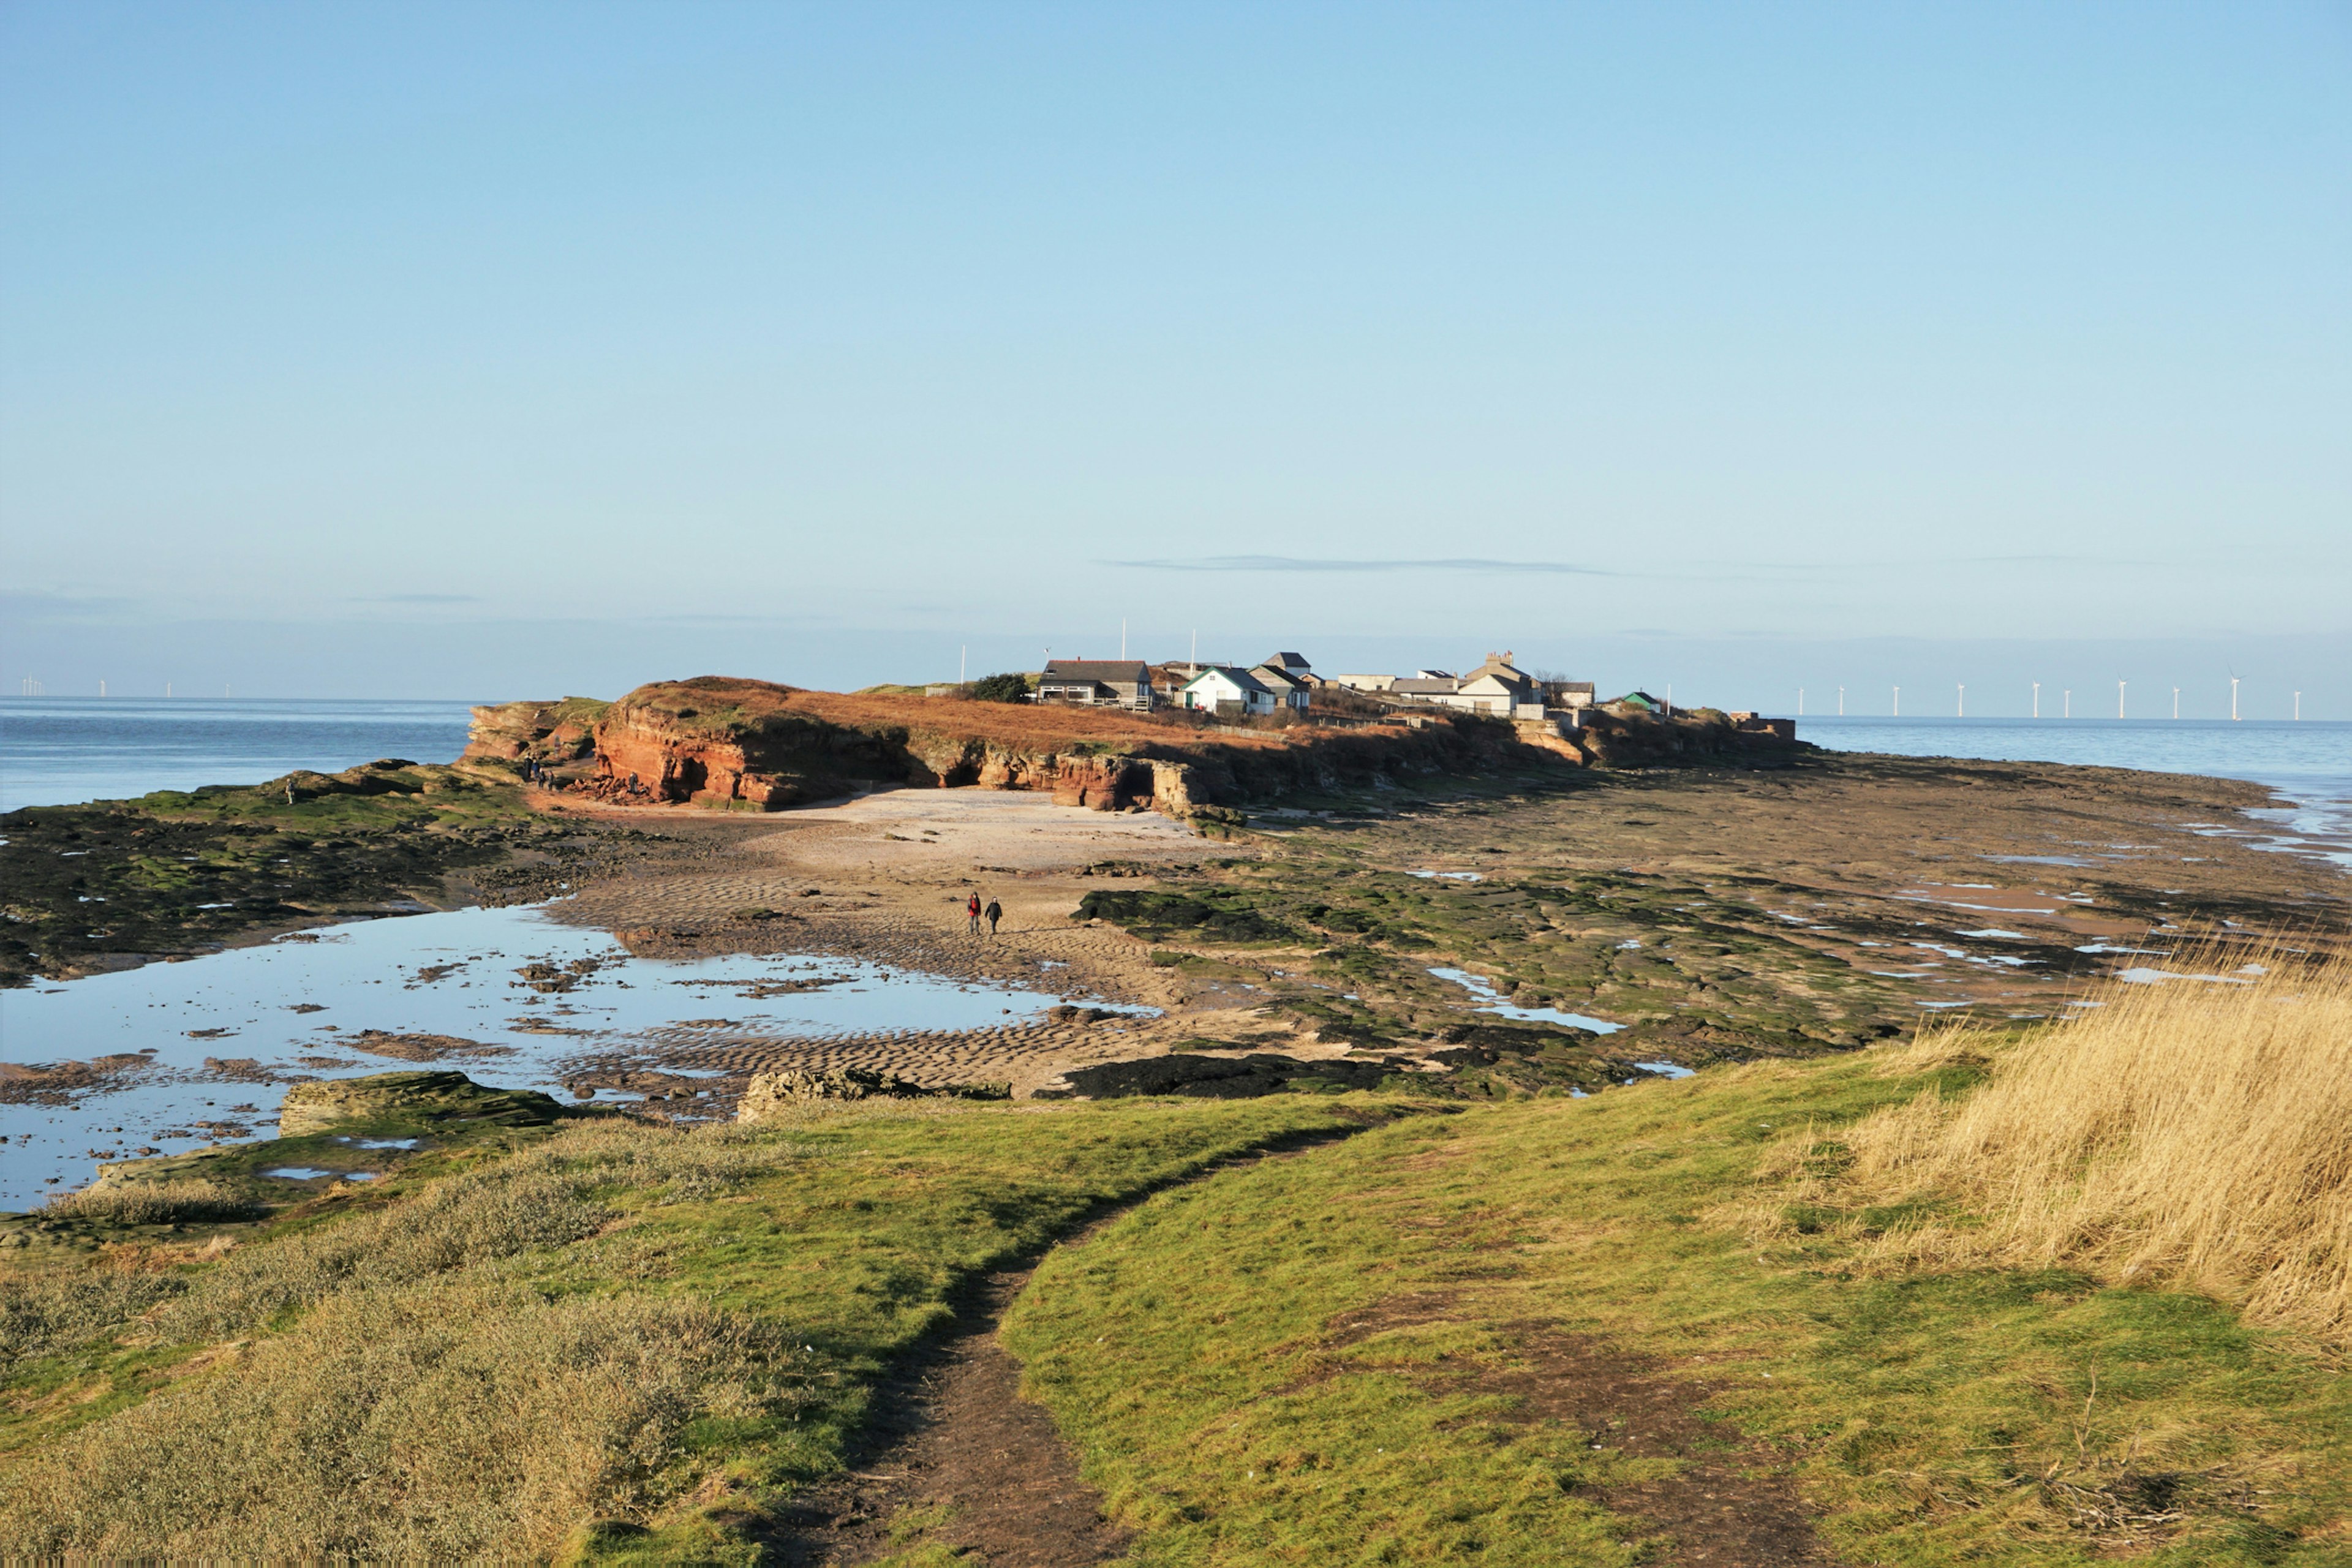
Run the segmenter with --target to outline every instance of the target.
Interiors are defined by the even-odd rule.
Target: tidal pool
[[[0,992],[0,1058],[18,1065],[93,1064],[71,1084],[21,1072],[0,1074],[0,1209],[23,1209],[92,1178],[99,1162],[270,1136],[288,1084],[428,1067],[459,1069],[488,1084],[559,1091],[562,1063],[659,1033],[816,1037],[890,1030],[956,1030],[1028,1022],[1066,997],[1029,987],[953,980],[843,958],[782,954],[663,961],[633,956],[609,934],[555,922],[539,908],[469,910],[360,921],[296,933],[267,944],[58,984]],[[492,1049],[420,1061],[368,1050],[362,1034],[446,1036]]]
[[[1481,998],[1477,1010],[1521,1021],[1551,1023],[1602,1034],[1616,1032],[1625,1026],[1594,1017],[1545,1007],[1523,1007],[1507,1003],[1488,981],[1464,970],[1450,968],[1432,968],[1427,972],[1435,977],[1454,983]]]

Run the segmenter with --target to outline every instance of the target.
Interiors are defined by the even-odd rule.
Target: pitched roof
[[[1400,679],[1388,689],[1398,695],[1421,696],[1451,695],[1459,689],[1461,683],[1451,676],[1441,679]]]
[[[1069,682],[1094,682],[1125,684],[1149,682],[1149,668],[1143,661],[1097,660],[1048,660],[1045,666],[1041,683]]]
[[[1307,683],[1269,661],[1251,672],[1272,688],[1280,690],[1304,689]]]
[[[1279,651],[1263,661],[1265,665],[1288,669],[1306,669],[1311,668],[1304,656],[1294,651]]]
[[[1275,694],[1268,687],[1249,671],[1232,666],[1209,665],[1202,668],[1199,676],[1187,684],[1188,688],[1212,676],[1221,676],[1245,692],[1254,691],[1271,697]]]

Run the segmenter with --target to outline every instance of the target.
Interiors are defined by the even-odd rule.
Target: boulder
[[[537,1091],[503,1089],[478,1084],[462,1073],[452,1071],[405,1071],[299,1084],[289,1089],[280,1109],[279,1137],[297,1137],[354,1122],[488,1121],[509,1126],[545,1125],[563,1114],[554,1099]]]
[[[748,1124],[772,1119],[789,1110],[824,1101],[846,1102],[870,1099],[946,1098],[999,1100],[1010,1098],[1010,1084],[996,1082],[930,1087],[888,1073],[854,1068],[818,1071],[790,1069],[755,1075],[739,1101],[737,1121]]]

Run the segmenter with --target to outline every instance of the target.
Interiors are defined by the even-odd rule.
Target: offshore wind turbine
[[[2118,684],[2118,720],[2126,718],[2125,702],[2126,682],[2119,678]]]
[[[2038,721],[2039,714],[2039,698],[2040,683],[2036,681],[2032,683],[2032,716]]]

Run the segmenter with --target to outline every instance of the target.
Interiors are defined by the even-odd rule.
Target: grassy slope
[[[2352,1551],[2352,1381],[2289,1340],[2246,1330],[2226,1308],[2186,1293],[2102,1288],[2074,1273],[1993,1271],[1882,1279],[1854,1274],[1842,1241],[1806,1236],[1761,1254],[1714,1209],[1749,1201],[1759,1157],[1793,1129],[1836,1124],[1916,1092],[1926,1079],[1879,1076],[1882,1054],[1812,1064],[1763,1063],[1580,1101],[1547,1099],[1396,1124],[1311,1157],[1230,1173],[1153,1200],[1087,1244],[1050,1257],[1007,1321],[1006,1338],[1119,1518],[1144,1531],[1135,1560],[1158,1564],[1354,1562],[1633,1563],[1646,1547],[1593,1500],[1668,1461],[1632,1458],[1559,1423],[1512,1420],[1513,1397],[1477,1391],[1543,1323],[1633,1348],[1720,1389],[1702,1412],[1769,1447],[1851,1563],[2085,1563],[2148,1531],[2077,1528],[2094,1514],[2186,1510],[2143,1560],[2168,1563],[2344,1562]],[[1334,1327],[1370,1310],[1394,1325],[1362,1339]]]
[[[545,1552],[570,1529],[575,1551],[708,1560],[746,1557],[763,1500],[842,1464],[878,1374],[945,1312],[955,1289],[978,1273],[1037,1250],[1097,1211],[1255,1148],[1358,1126],[1324,1100],[1287,1097],[1246,1103],[1007,1109],[929,1103],[814,1114],[804,1123],[693,1134],[607,1124],[572,1128],[503,1159],[444,1158],[336,1213],[309,1213],[216,1261],[132,1275],[51,1257],[42,1279],[0,1300],[18,1352],[0,1387],[19,1414],[0,1467],[0,1537],[55,1551],[105,1540],[110,1551],[460,1555]],[[699,1405],[689,1391],[656,1419],[625,1402],[613,1379],[590,1377],[575,1398],[610,1407],[613,1436],[520,1442],[493,1425],[551,1387],[542,1363],[552,1341],[608,1344],[615,1355],[660,1358],[672,1333],[654,1312],[682,1301],[721,1314],[696,1330],[724,1366],[656,1366],[618,1380],[730,1389],[725,1409]],[[420,1408],[402,1390],[482,1362],[482,1409]],[[67,1327],[38,1345],[27,1301]],[[381,1224],[358,1248],[337,1253],[336,1231]],[[476,1481],[448,1460],[476,1448],[487,1455]],[[252,1348],[196,1360],[198,1347],[249,1340]],[[583,1353],[564,1354],[562,1377],[583,1376]],[[500,1394],[509,1366],[524,1381]]]

